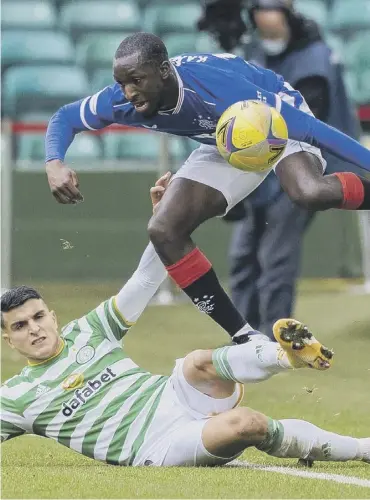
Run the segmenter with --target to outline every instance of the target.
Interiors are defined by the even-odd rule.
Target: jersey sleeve
[[[96,308],[91,311],[77,321],[77,325],[84,324],[90,329],[93,336],[107,339],[113,343],[120,341],[134,323],[127,320],[121,313],[117,307],[116,302],[116,297],[114,296],[103,302]]]
[[[345,134],[310,115],[285,102],[276,94],[265,90],[242,78],[237,82],[230,82],[230,92],[224,93],[217,103],[216,108],[219,114],[236,102],[243,100],[259,100],[268,104],[276,108],[282,115],[287,123],[289,138],[316,146],[325,150],[332,154],[336,157],[349,162],[365,170],[370,171],[370,151],[355,140]]]
[[[97,308],[86,315],[85,317],[90,327],[97,333],[101,334],[113,342],[121,340],[131,326],[133,326],[144,310],[167,275],[167,273],[152,244],[150,242],[144,252],[140,260],[138,267],[131,277],[122,288],[117,295],[102,303]]]
[[[3,386],[1,393],[1,398],[0,402],[1,408],[1,442],[3,442],[22,435],[26,433],[27,431],[26,421],[23,415],[16,407],[14,401],[9,398],[4,396]]]
[[[93,95],[62,107],[53,115],[49,122],[46,135],[45,144],[45,161],[47,162],[56,159],[63,161],[66,153],[76,134],[82,131],[101,129],[108,126],[114,122],[114,117],[112,101],[114,90],[114,86],[109,86]]]

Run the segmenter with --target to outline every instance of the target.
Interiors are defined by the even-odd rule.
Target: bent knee
[[[230,411],[229,416],[228,423],[231,432],[232,432],[236,439],[251,443],[257,443],[264,439],[268,430],[268,421],[266,416],[258,412],[246,407],[239,407]]]
[[[154,215],[149,221],[147,229],[150,239],[155,246],[160,246],[166,243],[173,241],[176,237],[176,231],[168,224],[164,221],[162,219],[158,218]]]
[[[212,350],[205,350],[199,349],[192,352],[186,356],[184,363],[184,367],[187,371],[191,370],[191,371],[200,373],[204,375],[208,373],[213,370],[212,355]]]
[[[288,194],[291,200],[297,205],[302,208],[309,210],[315,210],[320,204],[323,182],[322,178],[317,180],[308,182],[307,183],[303,182],[298,183],[294,188],[295,189],[288,190]]]

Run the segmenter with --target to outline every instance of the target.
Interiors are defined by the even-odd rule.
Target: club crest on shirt
[[[198,117],[192,120],[195,125],[197,123],[199,127],[204,128],[209,130],[213,130],[216,129],[217,124],[210,116],[204,117],[202,115],[198,115]]]
[[[95,353],[95,349],[91,346],[87,345],[87,346],[82,347],[78,352],[76,356],[76,362],[79,364],[84,364],[91,360],[94,357]]]

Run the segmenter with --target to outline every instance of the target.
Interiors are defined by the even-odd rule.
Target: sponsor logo
[[[84,364],[91,360],[94,356],[95,354],[95,349],[91,346],[87,345],[87,346],[82,347],[78,352],[76,356],[76,360],[78,364]]]
[[[212,301],[212,300],[214,296],[213,295],[211,296],[205,295],[201,298],[203,299],[196,298],[194,299],[194,303],[197,308],[198,308],[200,312],[205,312],[203,313],[209,314],[213,312],[215,305]]]
[[[75,389],[73,396],[66,404],[64,401],[62,412],[65,417],[70,417],[81,406],[99,390],[103,386],[112,381],[116,376],[110,368],[107,368],[105,371],[98,375],[96,379],[90,380],[83,386],[83,378],[82,374],[74,374],[74,376],[79,375],[77,376],[82,377],[82,382],[79,378],[78,386],[74,385],[73,389]],[[72,374],[65,382],[73,377]],[[67,391],[71,388],[69,385]],[[64,387],[64,381],[62,385]]]

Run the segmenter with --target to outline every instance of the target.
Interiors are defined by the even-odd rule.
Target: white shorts
[[[183,368],[184,358],[177,360],[174,370],[167,383],[152,421],[146,434],[144,442],[133,462],[133,466],[205,466],[222,465],[231,461],[237,456],[226,458],[217,457],[209,453],[205,448],[202,441],[202,429],[212,416],[229,410],[239,405],[244,393],[242,384],[237,384],[234,392],[230,397],[223,399],[215,399],[202,393],[190,385],[186,380],[183,374]]]
[[[271,170],[265,171],[260,173],[256,172],[244,172],[233,167],[227,162],[220,155],[216,146],[208,145],[202,145],[192,152],[184,164],[172,178],[184,178],[208,185],[221,192],[224,196],[227,202],[227,208],[225,214],[234,206],[253,192],[266,177],[284,158],[295,153],[305,151],[313,154],[317,156],[321,162],[324,172],[326,167],[326,163],[319,149],[307,143],[297,141],[289,139],[283,155],[281,157]],[[279,97],[289,104],[294,105],[294,98],[289,94],[280,91]],[[304,99],[299,109],[308,114],[313,115]],[[287,82],[284,87],[288,90],[294,90]]]

